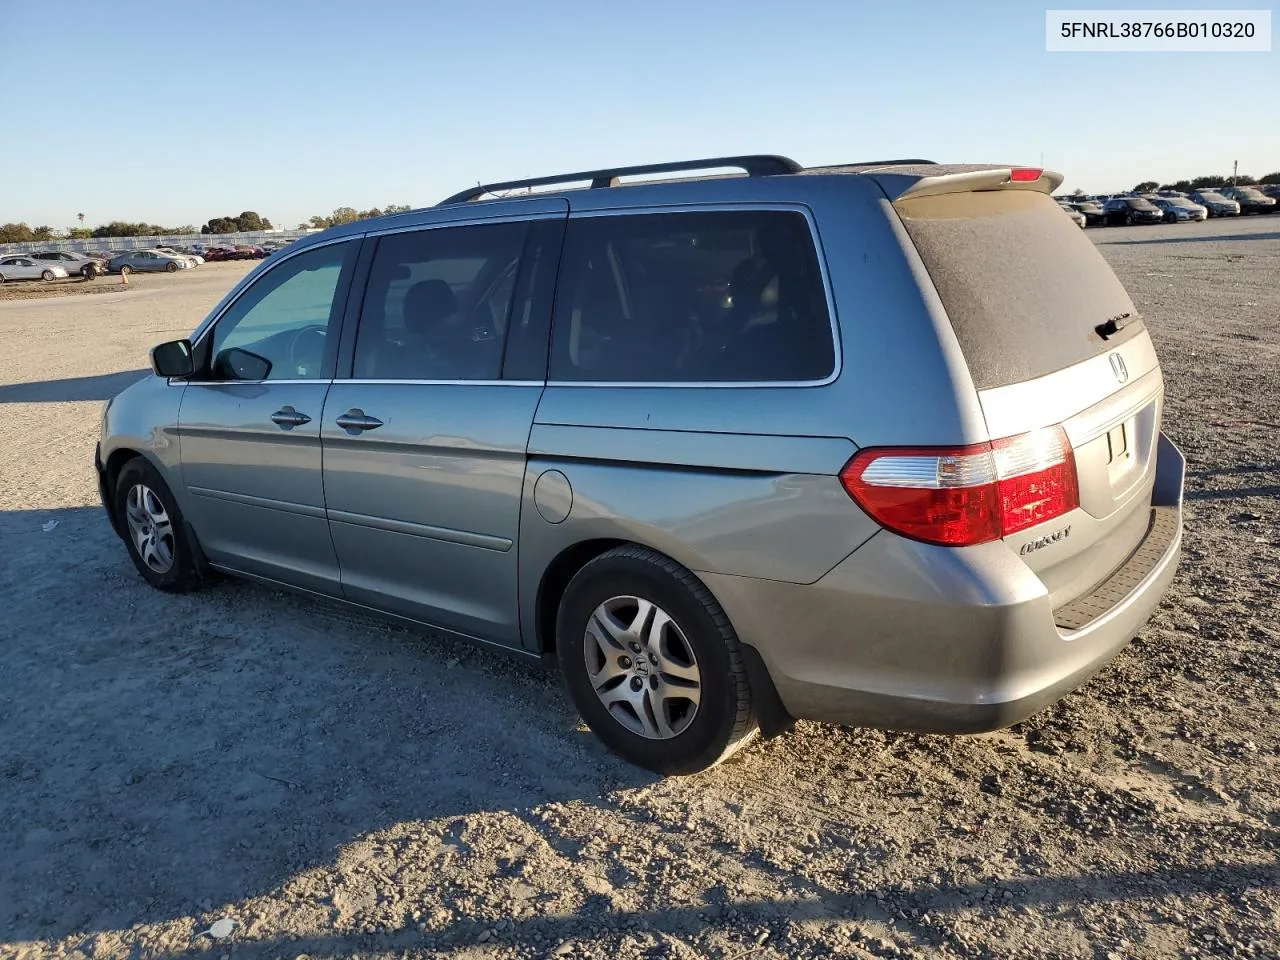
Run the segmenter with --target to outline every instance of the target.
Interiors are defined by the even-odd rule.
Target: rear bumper
[[[792,717],[841,724],[944,733],[971,733],[998,729],[1023,720],[1081,685],[1121,651],[1146,622],[1173,580],[1181,552],[1183,460],[1175,445],[1160,435],[1151,525],[1142,543],[1110,577],[1087,595],[1093,607],[1077,602],[1055,611],[1043,586],[1015,554],[999,543],[961,549],[933,547],[881,532],[815,584],[799,585],[704,574],[744,641],[759,651],[785,709]]]

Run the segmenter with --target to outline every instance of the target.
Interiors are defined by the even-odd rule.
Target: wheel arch
[[[537,588],[535,603],[536,650],[543,656],[554,654],[556,647],[556,621],[561,600],[572,577],[589,562],[612,549],[622,546],[638,546],[650,549],[647,545],[624,539],[603,537],[579,541],[564,548],[545,567]]]
[[[162,463],[145,451],[126,445],[113,450],[103,461],[102,472],[103,501],[109,520],[118,536],[125,537],[116,508],[116,489],[121,473],[130,462],[140,459],[149,464],[160,476],[178,502],[178,507],[183,517],[183,528],[190,544],[196,569],[203,578],[211,579],[214,575],[194,528],[186,516],[181,496],[172,476]]]
[[[546,566],[539,582],[535,602],[536,650],[545,658],[553,657],[556,651],[556,622],[561,601],[570,582],[579,570],[598,557],[618,547],[632,546],[645,549],[680,564],[679,559],[653,546],[633,539],[598,537],[579,541],[564,548]],[[763,658],[755,648],[743,641],[740,646],[753,694],[761,734],[767,738],[788,731],[796,721],[787,713]],[[717,602],[721,603],[715,592],[695,570],[689,571]]]
[[[124,536],[116,508],[116,490],[120,473],[129,461],[145,456],[139,451],[128,447],[122,447],[111,452],[102,464],[102,499],[110,521],[117,535]]]

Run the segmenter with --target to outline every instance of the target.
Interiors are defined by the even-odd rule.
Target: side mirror
[[[153,348],[150,353],[151,365],[156,375],[168,378],[189,376],[195,371],[190,340],[183,339],[162,343]]]
[[[262,381],[268,378],[273,365],[270,360],[249,351],[238,348],[229,348],[217,354],[213,366],[213,372],[217,379],[252,381]]]

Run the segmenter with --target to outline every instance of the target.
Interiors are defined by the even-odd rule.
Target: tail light
[[[1013,168],[1010,173],[1009,181],[1014,182],[1034,182],[1040,179],[1043,173],[1042,168]]]
[[[841,471],[840,480],[851,497],[879,524],[906,537],[934,544],[953,546],[971,545],[996,540],[1066,513],[1080,505],[1073,452],[1064,430],[1058,426],[992,442],[958,447],[868,448],[857,453]]]

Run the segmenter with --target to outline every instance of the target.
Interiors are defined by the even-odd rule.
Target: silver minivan
[[[349,224],[297,242],[245,276],[190,336],[152,350],[154,373],[107,403],[96,461],[105,508],[143,578],[161,590],[187,590],[224,572],[377,610],[533,659],[557,659],[578,711],[603,741],[627,759],[666,774],[701,770],[798,719],[922,731],[977,732],[1014,724],[1085,682],[1133,638],[1167,589],[1179,560],[1184,459],[1162,432],[1163,375],[1142,318],[1092,243],[1050,199],[1062,176],[1041,169],[902,161],[808,169],[776,156],[749,156],[595,171],[475,187],[428,209]]]

